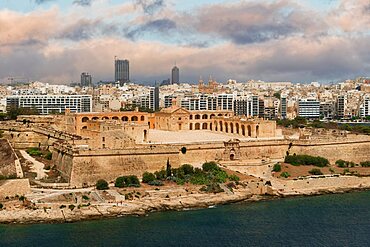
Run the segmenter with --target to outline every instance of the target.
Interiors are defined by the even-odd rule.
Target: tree
[[[142,182],[144,183],[148,183],[152,181],[156,180],[156,178],[154,174],[153,173],[145,172],[143,175]]]
[[[207,162],[202,165],[202,167],[205,172],[217,170],[221,170],[220,169],[217,164],[217,163],[213,161],[211,162]]]
[[[172,176],[171,167],[169,159],[167,159],[166,169],[166,173],[167,177],[171,177]]]
[[[97,181],[96,185],[96,189],[100,190],[104,190],[109,189],[108,182],[106,180],[102,179],[101,179]]]

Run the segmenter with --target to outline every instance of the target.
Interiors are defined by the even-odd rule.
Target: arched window
[[[207,114],[203,114],[202,117],[202,119],[208,119],[208,115]]]
[[[120,119],[116,116],[111,118],[113,119],[111,120],[118,120]]]
[[[143,121],[145,121],[145,117],[143,116],[141,116],[140,120]]]
[[[245,126],[243,124],[241,127],[242,131],[242,135],[245,136]]]
[[[196,116],[195,114],[195,119],[200,119],[200,115],[198,113]]]
[[[83,117],[82,120],[82,122],[86,122],[90,119],[87,117]]]
[[[122,121],[126,122],[130,119],[126,116],[124,116],[120,119],[122,119]]]
[[[248,137],[251,137],[251,126],[249,124],[247,128],[248,128]]]
[[[202,128],[203,129],[207,129],[208,125],[207,123],[203,123]]]
[[[138,121],[138,117],[136,116],[132,116],[131,119],[131,121]]]
[[[195,130],[200,130],[200,123],[196,123],[195,126]]]

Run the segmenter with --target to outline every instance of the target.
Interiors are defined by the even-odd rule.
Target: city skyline
[[[193,1],[139,0],[134,1],[98,0],[67,1],[53,0],[25,0],[23,5],[12,1],[1,1],[0,6],[0,24],[5,27],[0,32],[0,80],[9,77],[20,77],[54,83],[66,83],[79,80],[82,71],[89,71],[93,76],[94,81],[113,80],[114,75],[111,62],[115,55],[130,60],[130,79],[134,82],[152,82],[169,78],[172,61],[176,61],[181,69],[181,82],[196,82],[200,76],[206,77],[211,74],[217,81],[259,79],[268,81],[319,82],[337,81],[358,76],[367,76],[370,69],[370,54],[368,50],[370,22],[370,3],[366,0],[294,1],[290,0],[272,1],[234,1],[206,0],[201,3]]]

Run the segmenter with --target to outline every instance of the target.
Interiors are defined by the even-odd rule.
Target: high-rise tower
[[[180,80],[179,79],[179,68],[176,66],[175,65],[172,69],[172,84],[178,84]]]
[[[80,85],[82,87],[92,87],[92,76],[88,73],[84,72],[81,74],[81,78]]]
[[[125,83],[129,82],[130,81],[129,76],[129,61],[127,60],[123,60],[115,59],[115,82],[117,82],[119,81],[121,86]]]

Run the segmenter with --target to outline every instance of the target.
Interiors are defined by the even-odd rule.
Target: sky
[[[370,76],[370,0],[227,0],[27,0],[0,0],[0,82],[9,77],[15,77],[52,83],[65,84],[78,81],[82,72],[91,72],[94,81],[114,80],[114,57],[130,60],[130,78],[133,82],[150,84],[170,78],[171,68],[176,64],[180,69],[180,81],[185,82],[197,82],[200,77],[206,80],[210,75],[220,83],[232,78],[241,82],[251,80],[309,82],[313,81],[326,82],[338,81],[359,76]]]

